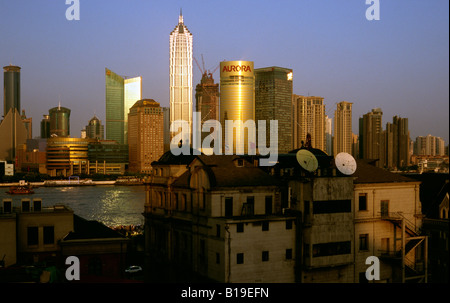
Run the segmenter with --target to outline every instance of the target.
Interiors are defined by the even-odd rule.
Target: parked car
[[[142,267],[141,266],[133,265],[125,269],[125,272],[128,273],[138,273],[143,271]]]

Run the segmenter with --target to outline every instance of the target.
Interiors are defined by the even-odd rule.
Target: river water
[[[13,206],[20,206],[21,199],[26,198],[42,198],[42,207],[51,206],[58,204],[63,204],[71,208],[76,215],[88,220],[95,220],[101,222],[106,225],[112,227],[120,225],[144,225],[144,219],[143,215],[145,199],[145,186],[140,186],[97,185],[97,186],[48,187],[42,187],[34,188],[35,193],[30,195],[13,195],[5,194],[9,187],[0,187],[0,202],[5,198],[13,198]]]

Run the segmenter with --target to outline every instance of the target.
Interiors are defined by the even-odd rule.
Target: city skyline
[[[291,68],[293,72],[293,94],[323,96],[327,115],[332,118],[336,103],[346,100],[353,103],[352,127],[354,133],[358,133],[358,119],[375,107],[383,111],[383,126],[395,116],[409,118],[410,140],[430,134],[442,138],[448,144],[448,2],[407,1],[392,3],[381,0],[380,21],[368,21],[364,15],[368,5],[363,1],[326,1],[319,4],[308,1],[288,1],[280,5],[274,2],[262,5],[255,1],[220,3],[208,3],[193,1],[188,4],[176,1],[155,5],[148,3],[132,4],[118,1],[94,3],[80,0],[80,21],[68,21],[64,15],[68,6],[64,1],[48,3],[44,2],[0,1],[0,33],[4,39],[0,43],[2,66],[12,64],[21,67],[21,108],[26,110],[27,116],[34,118],[33,137],[39,136],[39,121],[48,110],[58,105],[71,109],[71,136],[79,137],[83,128],[94,114],[105,122],[103,68],[108,67],[127,76],[142,75],[143,98],[152,98],[164,107],[169,106],[169,35],[182,7],[187,26],[196,37],[193,47],[194,58],[199,59],[204,55],[207,69],[213,70],[222,60],[252,60],[257,68],[275,66]],[[193,86],[200,82],[201,72],[193,67]],[[217,71],[213,78],[220,78]],[[427,21],[417,22],[419,17]]]

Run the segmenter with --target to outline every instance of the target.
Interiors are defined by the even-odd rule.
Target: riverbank
[[[110,181],[102,181],[82,180],[48,180],[50,181],[36,182],[29,182],[29,184],[33,187],[44,187],[67,186],[86,186],[107,185],[132,185],[130,184],[125,184],[124,182]],[[0,187],[4,187],[19,186],[19,182],[16,182],[12,183],[0,183]],[[135,184],[138,185],[143,185],[141,184]]]

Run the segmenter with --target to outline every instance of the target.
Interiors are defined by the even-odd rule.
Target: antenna
[[[338,170],[342,173],[346,175],[351,175],[356,171],[357,165],[355,160],[352,155],[349,154],[344,152],[340,152],[342,153],[337,154],[335,158],[335,164]]]
[[[301,149],[296,153],[296,158],[300,166],[304,169],[309,172],[311,172],[315,171],[318,167],[318,161],[314,154],[309,151],[305,149]]]

